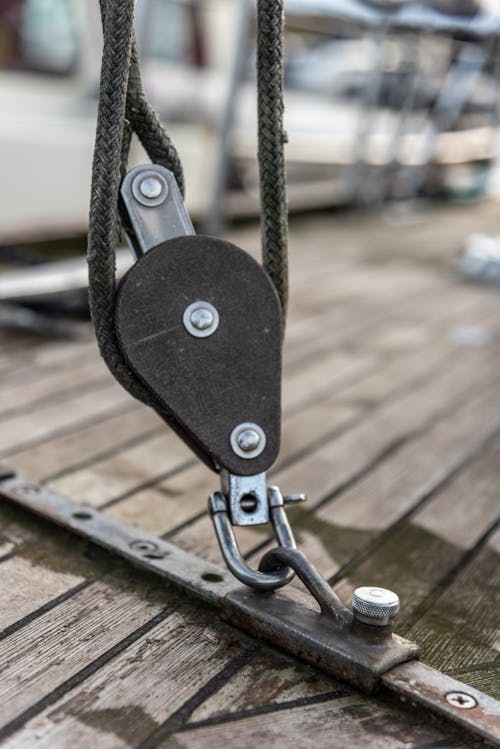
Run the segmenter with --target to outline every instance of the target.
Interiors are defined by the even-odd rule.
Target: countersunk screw
[[[161,550],[157,543],[147,540],[135,540],[129,543],[129,547],[135,551],[140,552],[144,558],[155,559],[161,560],[168,556],[170,552]]]
[[[352,598],[352,608],[355,619],[360,622],[374,626],[380,627],[389,625],[400,610],[400,603],[399,596],[391,590],[378,587],[366,587],[358,587],[354,592]]]
[[[158,545],[154,542],[147,540],[134,540],[129,543],[129,548],[142,552],[149,552],[158,550]]]
[[[470,695],[464,692],[451,692],[446,695],[446,701],[451,705],[458,708],[463,709],[471,709],[477,706],[477,700]]]

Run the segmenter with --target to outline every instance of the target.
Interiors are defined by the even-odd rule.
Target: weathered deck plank
[[[291,707],[281,713],[260,714],[210,726],[199,725],[194,729],[175,734],[174,741],[168,739],[157,745],[159,749],[219,749],[222,745],[237,746],[243,749],[251,749],[260,744],[272,749],[292,745],[298,749],[311,749],[315,747],[359,747],[368,746],[372,749],[400,749],[405,746],[417,749],[429,749],[440,746],[458,749],[462,744],[461,740],[446,740],[440,730],[424,721],[420,723],[406,713],[395,708],[364,703],[360,704],[348,697],[317,705]]]
[[[0,640],[0,661],[2,668],[0,741],[4,747],[86,747],[90,745],[114,748],[164,745],[164,739],[190,722],[199,729],[208,724],[222,722],[217,732],[231,738],[233,729],[227,723],[278,710],[273,720],[281,737],[285,735],[285,713],[316,705],[326,720],[339,710],[376,721],[378,726],[394,724],[390,739],[405,740],[407,749],[419,747],[424,736],[450,747],[473,747],[474,741],[456,742],[446,728],[416,726],[413,716],[362,696],[311,669],[273,652],[229,627],[213,622],[213,615],[188,603],[180,609],[177,598],[152,578],[133,572],[126,574],[120,571],[105,574],[62,602]],[[76,565],[80,553],[73,546],[66,552]],[[341,711],[340,725],[350,721]],[[351,746],[357,747],[357,733],[353,733]],[[334,720],[329,729],[341,730]],[[62,540],[68,546],[72,543],[65,535]],[[96,570],[103,573],[102,565],[96,562]]]
[[[140,744],[156,728],[217,675],[232,661],[232,668],[224,673],[228,676],[240,664],[243,651],[237,642],[210,627],[207,620],[195,621],[191,610],[189,617],[176,612],[148,630],[147,636],[138,640],[106,663],[86,680],[84,686],[73,690],[67,698],[61,700],[37,717],[35,731],[37,747],[62,746],[70,735],[74,747],[102,746],[123,747]],[[28,724],[26,731],[14,739],[13,746],[30,746],[35,737]],[[140,690],[141,683],[147,685],[147,689]]]
[[[353,588],[367,580],[372,584],[383,584],[384,580],[391,579],[393,585],[400,591],[402,610],[398,623],[398,630],[406,635],[424,605],[429,605],[429,597],[447,586],[467,556],[477,545],[482,546],[484,536],[498,520],[500,513],[499,493],[500,479],[498,468],[500,461],[500,438],[496,438],[485,451],[480,453],[477,457],[390,534],[371,553],[368,557],[349,567],[348,576],[342,579],[336,590],[344,599],[348,598]]]
[[[68,393],[73,394],[108,380],[107,370],[103,362],[90,360],[85,356],[78,358],[76,362],[72,361],[72,366],[43,374],[33,380],[10,383],[8,387],[0,388],[0,415],[3,420],[17,411],[31,411],[39,405],[44,404],[48,401],[66,397]]]
[[[500,596],[500,518],[483,542],[456,572],[443,589],[437,589],[418,619],[408,631],[408,637],[419,639],[424,658],[443,670],[461,669],[472,664],[490,663],[499,657],[499,627],[498,604]]]
[[[283,452],[271,478],[287,491],[307,490],[310,502],[291,514],[300,544],[346,600],[357,583],[377,583],[398,589],[404,605],[398,630],[421,643],[426,661],[498,697],[500,686],[498,658],[499,456],[498,360],[500,333],[499,298],[494,290],[462,283],[443,266],[466,231],[497,222],[492,211],[479,206],[468,210],[441,209],[428,215],[454,218],[441,233],[425,219],[409,228],[369,215],[362,218],[366,238],[351,230],[360,218],[336,219],[334,254],[328,240],[333,224],[330,218],[300,219],[292,232],[292,303],[285,353]],[[73,544],[66,535],[8,509],[0,511],[0,636],[2,745],[14,749],[36,746],[65,749],[68,745],[151,749],[158,747],[275,746],[402,749],[475,746],[475,742],[377,698],[366,698],[215,621],[199,606],[184,602],[147,576],[114,569],[114,559],[87,553],[85,544]],[[221,560],[205,509],[206,494],[217,486],[216,476],[199,464],[153,413],[135,403],[109,379],[88,336],[76,342],[9,344],[0,359],[0,450],[7,464],[77,500],[98,507],[143,529],[164,535],[207,558]],[[238,530],[241,546],[253,562],[269,540],[266,531]],[[241,227],[235,240],[256,250],[259,236],[253,227]]]
[[[87,426],[81,426],[75,431],[58,436],[50,436],[43,442],[10,455],[8,459],[10,465],[20,473],[26,474],[39,481],[45,482],[73,472],[109,457],[134,444],[163,432],[165,428],[163,421],[151,410],[127,400],[115,412],[94,419]]]
[[[366,448],[366,440],[371,434],[372,450],[383,452],[393,443],[405,438],[432,416],[432,412],[450,408],[450,401],[456,393],[461,396],[475,386],[480,389],[484,376],[488,379],[495,376],[493,370],[477,368],[478,355],[455,357],[453,350],[446,358],[447,370],[429,368],[418,377],[418,368],[398,366],[395,371],[401,378],[386,379],[386,396],[400,394],[405,385],[415,389],[401,402],[389,403],[386,410],[373,413],[370,420],[365,421],[323,450],[336,452],[343,465],[344,474],[340,476],[345,481],[345,471],[356,457],[361,460],[375,459]],[[97,502],[114,501],[122,495],[132,495],[124,508],[123,517],[140,527],[141,515],[149,522],[152,517],[145,509],[150,501],[155,508],[156,528],[149,524],[145,530],[154,530],[159,533],[170,532],[177,522],[184,522],[199,511],[200,503],[214,485],[210,472],[201,471],[199,475],[205,478],[185,492],[192,485],[187,476],[197,469],[186,469],[186,482],[183,474],[166,481],[156,488],[137,494],[128,482],[130,474],[117,469],[114,457],[107,466],[96,464],[52,484],[55,489],[72,496],[77,500],[94,504],[92,490],[99,492]],[[289,469],[298,473],[316,457],[307,447],[326,440],[329,434],[335,434],[343,419],[344,411],[337,401],[335,387],[331,396],[284,419],[282,452],[272,478],[293,489],[293,484],[285,469],[283,479],[280,464],[289,463],[294,454],[304,454],[304,458]],[[150,467],[152,458],[166,451],[167,434],[156,440],[165,447],[155,448],[154,442],[146,441],[130,450],[126,457],[138,454],[144,457],[130,459],[130,463],[144,463],[144,474],[137,479],[139,486],[148,476],[155,475]],[[369,375],[367,387],[380,387],[380,375]],[[165,498],[165,521],[158,517],[162,502]],[[416,379],[423,379],[424,391],[416,389]],[[331,468],[325,477],[324,469],[318,478],[331,479]],[[113,507],[113,514],[121,517],[119,505]],[[134,496],[137,500],[137,517],[133,511]],[[177,487],[181,485],[186,488],[180,497]],[[172,465],[166,462],[162,468],[167,472]],[[365,451],[355,449],[365,442]],[[436,362],[442,365],[443,359],[439,355]],[[360,380],[359,386],[362,393],[364,380]],[[456,357],[458,364],[453,366]]]
[[[273,476],[273,481],[293,491],[301,488],[300,475],[308,475],[309,505],[289,512],[299,535],[303,527],[306,534],[312,522],[315,526],[316,550],[322,551],[320,556],[310,548],[313,559],[327,576],[332,576],[380,532],[391,526],[400,516],[408,512],[428,492],[478,449],[484,441],[500,427],[500,416],[495,409],[498,386],[492,386],[489,390],[453,411],[433,426],[431,417],[430,430],[423,429],[420,420],[426,416],[422,399],[411,397],[408,415],[418,422],[410,427],[401,403],[391,404],[391,414],[383,413],[379,419],[374,415],[329,443],[304,456]],[[208,547],[206,539],[211,539],[208,519],[204,517],[172,537],[180,545],[203,556],[208,552],[211,562],[220,558],[215,540]],[[249,529],[244,535],[240,532],[242,550],[247,553],[262,539],[262,531]],[[418,436],[405,444],[404,437],[409,433]],[[328,499],[332,499],[313,513],[314,506]],[[443,459],[435,462],[436,451]],[[350,481],[354,485],[341,491]],[[325,531],[319,536],[321,524]],[[312,467],[313,475],[305,472]],[[325,548],[325,537],[330,540]]]
[[[97,385],[80,394],[75,391],[74,395],[70,395],[58,402],[52,402],[45,404],[32,413],[24,412],[5,419],[0,437],[0,457],[5,458],[14,453],[40,443],[46,439],[73,431],[76,426],[82,427],[91,423],[96,419],[106,414],[113,414],[127,402],[129,398],[115,383],[103,380]]]
[[[28,337],[27,342],[23,343],[23,336],[20,341],[16,341],[14,351],[7,346],[5,353],[2,346],[2,355],[0,359],[0,373],[2,377],[1,384],[8,387],[13,381],[18,382],[22,380],[26,382],[35,380],[50,371],[58,370],[62,367],[71,366],[76,358],[88,356],[93,358],[95,354],[95,343],[92,339],[90,331],[86,330],[85,339],[77,341],[57,341]]]
[[[108,581],[102,580],[89,585],[78,593],[3,640],[0,647],[0,664],[2,672],[0,722],[7,724],[87,665],[97,659],[163,611],[168,615],[167,600],[148,599],[134,591],[123,589],[120,579],[116,576]]]

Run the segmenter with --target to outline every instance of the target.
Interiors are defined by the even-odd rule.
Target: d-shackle
[[[295,573],[289,566],[272,572],[255,571],[248,566],[241,553],[233,529],[233,523],[231,517],[231,497],[221,492],[215,492],[209,498],[209,510],[221,551],[228,568],[240,581],[257,590],[270,591],[284,586],[292,580]],[[269,519],[273,527],[278,546],[294,550],[297,546],[285,510],[285,501],[278,487],[272,486],[267,489],[266,500],[268,504]],[[304,501],[305,497],[301,494],[286,499],[290,502]],[[254,523],[244,523],[249,525]]]

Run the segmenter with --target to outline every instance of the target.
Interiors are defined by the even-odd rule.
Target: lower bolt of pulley
[[[245,422],[235,427],[231,433],[230,438],[231,446],[235,454],[242,458],[249,459],[255,458],[261,454],[265,448],[266,444],[266,436],[264,430],[257,424],[250,422]]]

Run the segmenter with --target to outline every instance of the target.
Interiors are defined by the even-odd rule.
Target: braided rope
[[[284,50],[283,46],[284,24],[284,0],[257,0],[257,40],[258,132],[259,145],[260,189],[262,209],[261,221],[263,265],[270,277],[279,295],[285,321],[288,298],[288,263],[287,252],[288,234],[286,174],[284,152],[284,148],[287,138],[283,127],[284,105]]]
[[[115,251],[121,235],[118,208],[120,184],[126,170],[131,137],[136,133],[152,161],[162,165],[172,171],[183,193],[184,178],[178,153],[162,125],[157,114],[149,104],[143,90],[133,24],[134,0],[100,0],[104,39],[96,136],[92,176],[88,247],[90,311],[100,352],[112,374],[131,395],[161,412],[152,393],[131,372],[121,352],[115,333],[114,316],[116,284],[115,271]],[[286,190],[283,145],[285,141],[283,130],[283,0],[258,0],[258,16],[259,161],[261,170],[263,264],[277,289],[285,314],[287,299],[287,243]]]
[[[128,76],[130,63],[133,20],[133,2],[118,0],[107,0],[106,4],[102,3],[104,44],[101,72],[100,90],[92,178],[88,245],[89,285],[90,310],[100,352],[114,376],[132,395],[147,403],[151,401],[149,395],[131,374],[123,358],[116,339],[114,327],[115,275],[115,250],[121,234],[117,207],[124,155],[123,144],[128,149],[131,133],[129,126],[125,127]]]
[[[135,40],[133,36],[131,50],[131,57],[126,107],[126,113],[133,130],[138,136],[152,162],[164,166],[173,172],[182,195],[184,195],[184,177],[181,162],[177,151],[170,138],[166,132],[156,112],[150,105],[143,91],[139,60]]]

